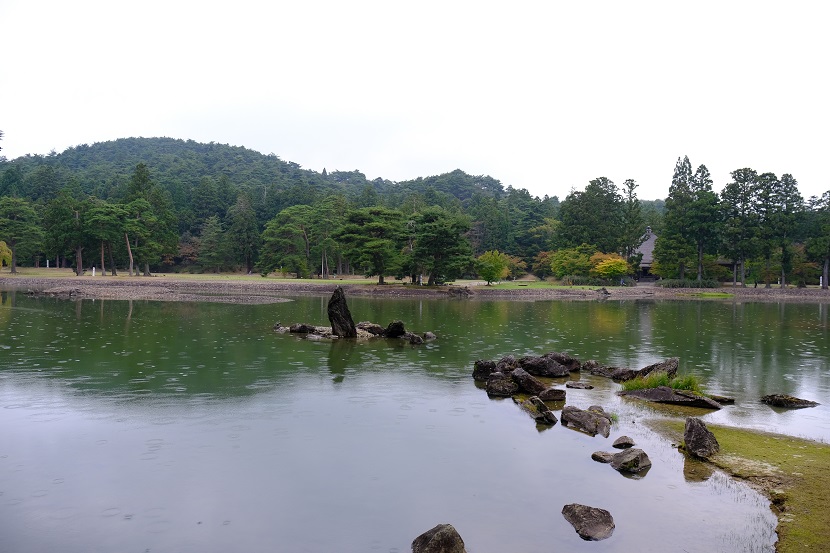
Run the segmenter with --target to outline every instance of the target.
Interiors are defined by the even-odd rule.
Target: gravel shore
[[[143,277],[91,277],[1,275],[0,290],[15,290],[34,294],[78,298],[151,300],[160,301],[204,301],[226,303],[253,304],[277,303],[299,295],[329,296],[338,285],[342,285],[349,295],[363,296],[447,298],[476,300],[497,299],[519,301],[554,299],[587,300],[693,300],[702,298],[701,293],[718,292],[729,295],[717,299],[734,301],[793,302],[821,303],[830,302],[830,291],[813,288],[734,288],[728,286],[718,290],[687,290],[669,289],[643,284],[633,287],[613,287],[594,289],[566,288],[562,287],[501,289],[477,285],[451,285],[431,288],[396,284],[382,286],[351,283],[347,281],[331,280],[318,283],[299,282],[283,279],[264,279],[260,277],[225,279],[220,277],[202,280],[165,276]]]

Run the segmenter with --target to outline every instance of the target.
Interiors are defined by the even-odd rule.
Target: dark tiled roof
[[[650,227],[646,229],[644,241],[636,251],[636,253],[642,253],[642,258],[639,266],[651,266],[654,260],[653,256],[654,248],[657,237],[653,232],[652,234]]]

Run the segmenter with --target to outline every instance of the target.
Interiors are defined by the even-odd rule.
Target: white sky
[[[398,181],[461,169],[473,175],[486,174],[536,195],[558,195],[562,200],[572,188],[583,189],[590,179],[605,175],[620,185],[627,177],[637,180],[641,199],[665,198],[677,157],[688,155],[694,167],[706,163],[719,191],[737,167],[794,175],[805,198],[830,190],[826,156],[830,150],[830,3],[820,1],[608,2],[365,1],[347,0],[276,2],[28,0],[0,0],[0,129],[6,133],[0,145],[8,158],[131,136],[162,136],[243,146],[318,170],[360,170],[368,176]]]

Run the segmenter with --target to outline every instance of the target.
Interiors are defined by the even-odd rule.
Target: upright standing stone
[[[333,334],[339,337],[352,338],[357,337],[356,327],[348,308],[344,292],[341,286],[337,286],[328,303],[328,315],[332,328]]]

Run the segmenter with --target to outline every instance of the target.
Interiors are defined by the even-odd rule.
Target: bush
[[[663,279],[656,282],[656,285],[666,288],[686,288],[690,289],[715,288],[720,288],[721,284],[717,280],[709,279],[704,279],[700,281],[685,279]]]
[[[637,284],[632,277],[624,277],[620,279],[604,279],[596,277],[592,277],[576,275],[566,275],[561,280],[562,285],[575,286],[634,286]]]

